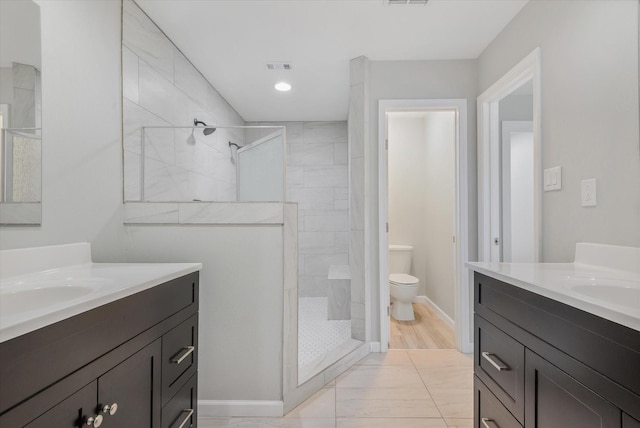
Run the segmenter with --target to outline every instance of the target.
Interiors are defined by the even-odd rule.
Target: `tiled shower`
[[[299,362],[300,368],[324,357],[328,348],[333,348],[351,339],[350,304],[349,281],[342,279],[329,279],[329,272],[348,271],[349,235],[349,211],[348,134],[346,121],[329,122],[269,122],[249,123],[255,126],[285,126],[287,138],[287,201],[298,202],[298,236]],[[266,131],[247,129],[247,140],[251,141]]]
[[[123,4],[123,44],[122,48],[124,165],[125,201],[168,202],[189,202],[198,201],[231,202],[238,200],[238,148],[229,144],[233,143],[240,147],[249,145],[274,132],[274,126],[286,127],[286,201],[298,202],[298,246],[299,346],[299,369],[309,361],[309,367],[319,367],[317,359],[326,362],[335,356],[327,354],[327,347],[338,348],[352,339],[350,282],[348,278],[350,237],[349,202],[349,166],[348,129],[346,121],[325,122],[247,123],[206,80],[180,51],[134,2],[125,0]],[[191,127],[195,118],[218,129],[206,136],[201,128],[194,131]],[[330,281],[330,271],[348,273]],[[250,128],[246,126],[271,126],[271,128]]]

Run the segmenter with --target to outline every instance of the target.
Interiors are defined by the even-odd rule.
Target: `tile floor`
[[[368,356],[288,414],[282,418],[200,418],[199,428],[269,428],[273,427],[296,428],[473,428],[472,357],[453,350],[391,350],[385,354],[375,353]]]
[[[324,359],[330,349],[334,349],[347,342],[351,339],[351,320],[328,320],[328,297],[310,297],[308,298],[300,298],[298,312],[299,319],[298,326],[299,330],[298,345],[298,363],[300,370],[304,370],[304,366],[313,366],[316,361]]]

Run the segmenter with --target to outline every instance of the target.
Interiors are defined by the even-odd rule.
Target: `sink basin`
[[[571,288],[576,292],[586,296],[622,306],[629,307],[640,310],[640,288],[620,285],[588,284],[590,285],[577,285]]]
[[[69,304],[90,294],[95,292],[100,286],[110,282],[105,279],[59,279],[55,280],[49,280],[32,282],[18,286],[14,286],[0,292],[0,316],[6,317],[21,313],[39,310],[48,307],[64,304]]]

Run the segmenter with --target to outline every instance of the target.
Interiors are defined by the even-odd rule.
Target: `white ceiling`
[[[392,60],[472,59],[478,56],[525,4],[528,0],[430,0],[427,5],[388,5],[382,0],[138,0],[136,1],[246,121],[345,120],[347,116],[349,89],[349,59],[363,55],[374,61]],[[292,71],[268,71],[265,64],[273,61],[285,61],[293,63]],[[294,87],[289,93],[278,93],[273,85],[280,80],[287,80]]]

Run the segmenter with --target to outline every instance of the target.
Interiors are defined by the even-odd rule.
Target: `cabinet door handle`
[[[509,366],[506,365],[492,353],[486,352],[482,352],[481,354],[483,358],[487,360],[491,365],[499,371],[508,370],[510,370]]]
[[[97,428],[101,426],[103,421],[103,416],[101,415],[95,415],[97,416],[87,418],[85,422],[86,425]]]
[[[194,346],[188,346],[184,348],[169,361],[174,364],[179,364],[188,356],[192,353],[194,352],[195,348]]]
[[[484,427],[485,428],[499,428],[499,427],[493,420],[486,418],[482,418],[481,421]]]
[[[177,423],[173,426],[176,428],[183,428],[187,422],[188,422],[192,415],[193,415],[194,411],[193,409],[186,409],[181,412],[181,414],[186,414],[184,418],[179,424]]]
[[[104,405],[101,410],[102,412],[103,413],[111,415],[115,415],[118,409],[118,404],[116,403],[111,404],[113,405]]]

